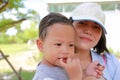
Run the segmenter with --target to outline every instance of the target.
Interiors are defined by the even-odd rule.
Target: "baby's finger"
[[[101,71],[103,71],[105,68],[105,66],[101,65],[96,67],[98,68],[97,69]]]
[[[62,59],[60,59],[59,63],[61,67],[65,67],[66,63],[64,63]]]
[[[66,63],[69,64],[73,61],[72,60],[71,58],[68,58]]]
[[[101,78],[99,77],[103,76],[103,72],[98,70],[96,70],[97,74],[97,78]]]
[[[99,63],[99,61],[94,61],[95,62],[93,62],[95,66],[96,64],[96,67]]]

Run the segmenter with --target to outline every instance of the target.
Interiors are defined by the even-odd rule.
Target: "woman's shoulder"
[[[92,52],[92,58],[94,59],[98,58],[96,59],[101,60],[105,62],[109,62],[111,64],[116,64],[114,65],[119,64],[120,64],[120,62],[118,58],[113,54],[111,53],[106,53],[108,52],[101,54],[99,54],[95,52]]]
[[[100,57],[105,57],[108,61],[109,59],[112,60],[118,60],[118,59],[114,54],[106,52],[106,53],[99,54],[93,51],[91,52],[93,56]]]
[[[114,54],[110,53],[106,53],[105,55],[107,60],[107,62],[106,66],[108,71],[111,76],[115,78],[114,80],[116,80],[120,79],[119,75],[117,74],[120,74],[120,61],[119,60]]]
[[[119,65],[120,68],[120,62],[119,58],[117,58],[114,54],[108,53],[110,54],[106,53],[107,61],[113,64],[114,65]]]
[[[111,53],[106,53],[104,54],[107,59],[107,60],[111,60],[116,62],[117,60],[119,63],[119,58],[115,57],[117,56]]]

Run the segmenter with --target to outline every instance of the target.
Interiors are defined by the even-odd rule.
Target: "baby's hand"
[[[102,74],[103,76],[103,71],[105,68],[103,65],[99,64],[97,64],[96,73],[97,71],[97,78],[101,78]]]
[[[99,61],[94,61],[93,63],[89,64],[86,70],[86,75],[89,76],[93,76],[97,78],[99,78],[103,75],[103,71],[105,67],[98,62]]]
[[[82,78],[82,70],[80,60],[76,58],[72,58],[71,60],[71,58],[67,58],[67,60],[65,61],[61,59],[60,58],[60,63],[61,67],[63,67],[65,69],[69,76],[70,80],[81,80]]]

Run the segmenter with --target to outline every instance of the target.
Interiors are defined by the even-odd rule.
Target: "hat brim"
[[[100,25],[100,26],[103,30],[105,33],[106,35],[107,33],[107,32],[104,26],[101,21],[93,17],[84,16],[86,17],[82,16],[81,17],[79,16],[73,16],[72,19],[74,21],[81,21],[86,20],[95,22]]]

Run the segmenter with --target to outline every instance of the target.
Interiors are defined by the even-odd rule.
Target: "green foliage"
[[[20,25],[21,22],[27,19],[29,19],[34,18],[34,14],[36,14],[36,11],[32,10],[30,10],[24,11],[27,13],[20,12],[21,7],[23,9],[24,9],[24,5],[23,1],[26,1],[24,0],[1,0],[0,3],[0,5],[4,5],[5,6],[1,6],[0,9],[0,17],[1,15],[0,20],[0,32],[6,31],[7,29],[12,27],[15,26]],[[12,19],[12,17],[9,19],[5,16],[6,13],[10,15],[11,16],[13,16],[17,19],[16,20]],[[16,13],[13,13],[15,12],[16,10]],[[14,12],[13,11],[14,9]]]
[[[12,19],[3,19],[3,20],[0,20],[0,32],[5,30],[6,28],[9,28],[10,25],[8,25],[6,26],[6,24],[8,24],[14,21]],[[6,27],[5,26],[6,26]]]
[[[32,80],[32,79],[34,75],[35,71],[32,71],[28,70],[30,71],[24,70],[22,70],[21,74],[22,80]],[[5,70],[1,69],[3,70],[0,69],[0,73],[1,71],[4,75],[8,74],[6,75],[15,75],[11,77],[13,78],[9,80],[18,80],[18,78],[15,73],[12,72],[14,71],[7,69],[9,70]],[[0,80],[3,80],[5,80],[1,78],[3,77],[0,77]]]
[[[120,58],[120,51],[118,51],[114,54],[119,58]]]
[[[24,43],[28,41],[24,38],[23,32],[18,32],[15,36],[16,43]]]
[[[38,34],[38,29],[36,27],[36,23],[35,22],[31,22],[30,27],[31,25],[31,27],[24,30],[23,31],[19,28],[17,28],[18,30],[17,34],[12,36],[6,35],[5,32],[2,32],[0,35],[0,43],[5,43],[3,44],[10,43],[27,43],[29,39],[30,40],[35,40],[37,38]]]
[[[109,47],[109,51],[113,54],[115,54],[119,59],[120,57],[120,51],[114,51],[113,48]]]
[[[19,8],[24,8],[24,6],[23,1],[26,1],[24,0],[2,0],[1,2],[0,0],[0,4],[6,4],[5,7],[0,7],[0,17],[1,15],[0,20],[0,44],[5,43],[3,44],[12,43],[24,43],[31,39],[35,39],[36,36],[37,38],[37,30],[34,29],[36,28],[25,29],[27,30],[23,31],[20,29],[20,26],[21,22],[27,19],[35,18],[34,17],[33,13],[34,14],[36,14],[36,11],[31,10],[27,10],[26,13],[20,12]],[[7,28],[8,29],[12,27],[16,27],[15,30],[16,28],[18,32],[17,34],[12,36],[6,35]],[[8,18],[4,15],[7,13],[9,13],[10,16],[14,16],[13,15],[16,17],[16,20],[12,19],[12,17]],[[16,12],[17,13],[12,13],[12,10],[15,10]],[[35,24],[34,25],[31,24],[33,27]],[[4,9],[1,9],[2,8]]]
[[[0,20],[0,27],[4,26],[4,24],[10,23],[14,20],[10,19],[4,19]]]
[[[110,47],[108,48],[111,53],[114,53],[114,50]]]
[[[8,38],[6,34],[5,36],[5,33],[1,33],[0,36],[0,43],[4,43],[5,40],[6,42],[6,38]]]
[[[31,27],[23,31],[25,32],[23,34],[24,36],[27,41],[32,39],[36,39],[37,37],[37,35],[38,31],[36,27],[35,29],[35,25],[36,25],[33,21],[31,24]]]
[[[14,9],[18,10],[18,8],[23,7],[24,7],[23,2],[25,0],[8,0],[9,2],[8,10],[10,10],[14,8]]]
[[[6,54],[10,55],[14,55],[19,52],[23,52],[29,50],[29,46],[26,44],[0,44],[0,49]]]
[[[21,75],[23,79],[24,80],[32,80],[32,79],[34,75],[35,71],[24,71],[26,70],[22,71]]]
[[[17,58],[18,58],[22,56],[25,56],[25,54],[21,54],[21,52],[28,51],[29,51],[29,47],[31,47],[26,44],[0,44],[0,49],[6,54],[11,56],[8,57]],[[0,63],[0,65],[3,65],[3,67],[6,66],[5,67],[6,68],[1,68],[0,66],[0,74],[10,75],[14,74],[14,75],[12,79],[9,80],[18,80],[17,77],[13,72],[13,71],[10,67],[9,65],[8,65],[5,66],[6,60],[5,62],[5,60],[0,61],[4,63],[5,64]],[[24,68],[25,68],[25,69],[23,69],[22,68],[21,74],[21,75],[23,79],[24,80],[32,80],[32,78],[35,72],[34,70],[28,70],[30,71],[24,70],[26,69],[26,67],[27,66],[23,67]],[[33,60],[29,59],[27,59],[27,61],[30,61],[28,62],[32,64],[32,65],[27,64],[28,66],[32,66],[37,65],[38,62],[35,62],[33,63]],[[14,61],[12,64],[18,65],[18,62],[17,61],[13,59]],[[17,71],[17,73],[19,68],[16,68],[15,66],[15,68]],[[3,80],[1,76],[0,79],[1,80]],[[26,62],[26,59],[24,61]],[[14,68],[14,65],[13,66]]]
[[[18,42],[16,43],[21,43],[19,42],[25,43],[29,41],[27,40],[33,40],[37,38],[38,34],[38,29],[34,26],[36,26],[36,23],[32,22],[31,23],[31,27],[26,29],[25,30],[18,33],[17,32],[16,38],[17,36],[17,40]]]

